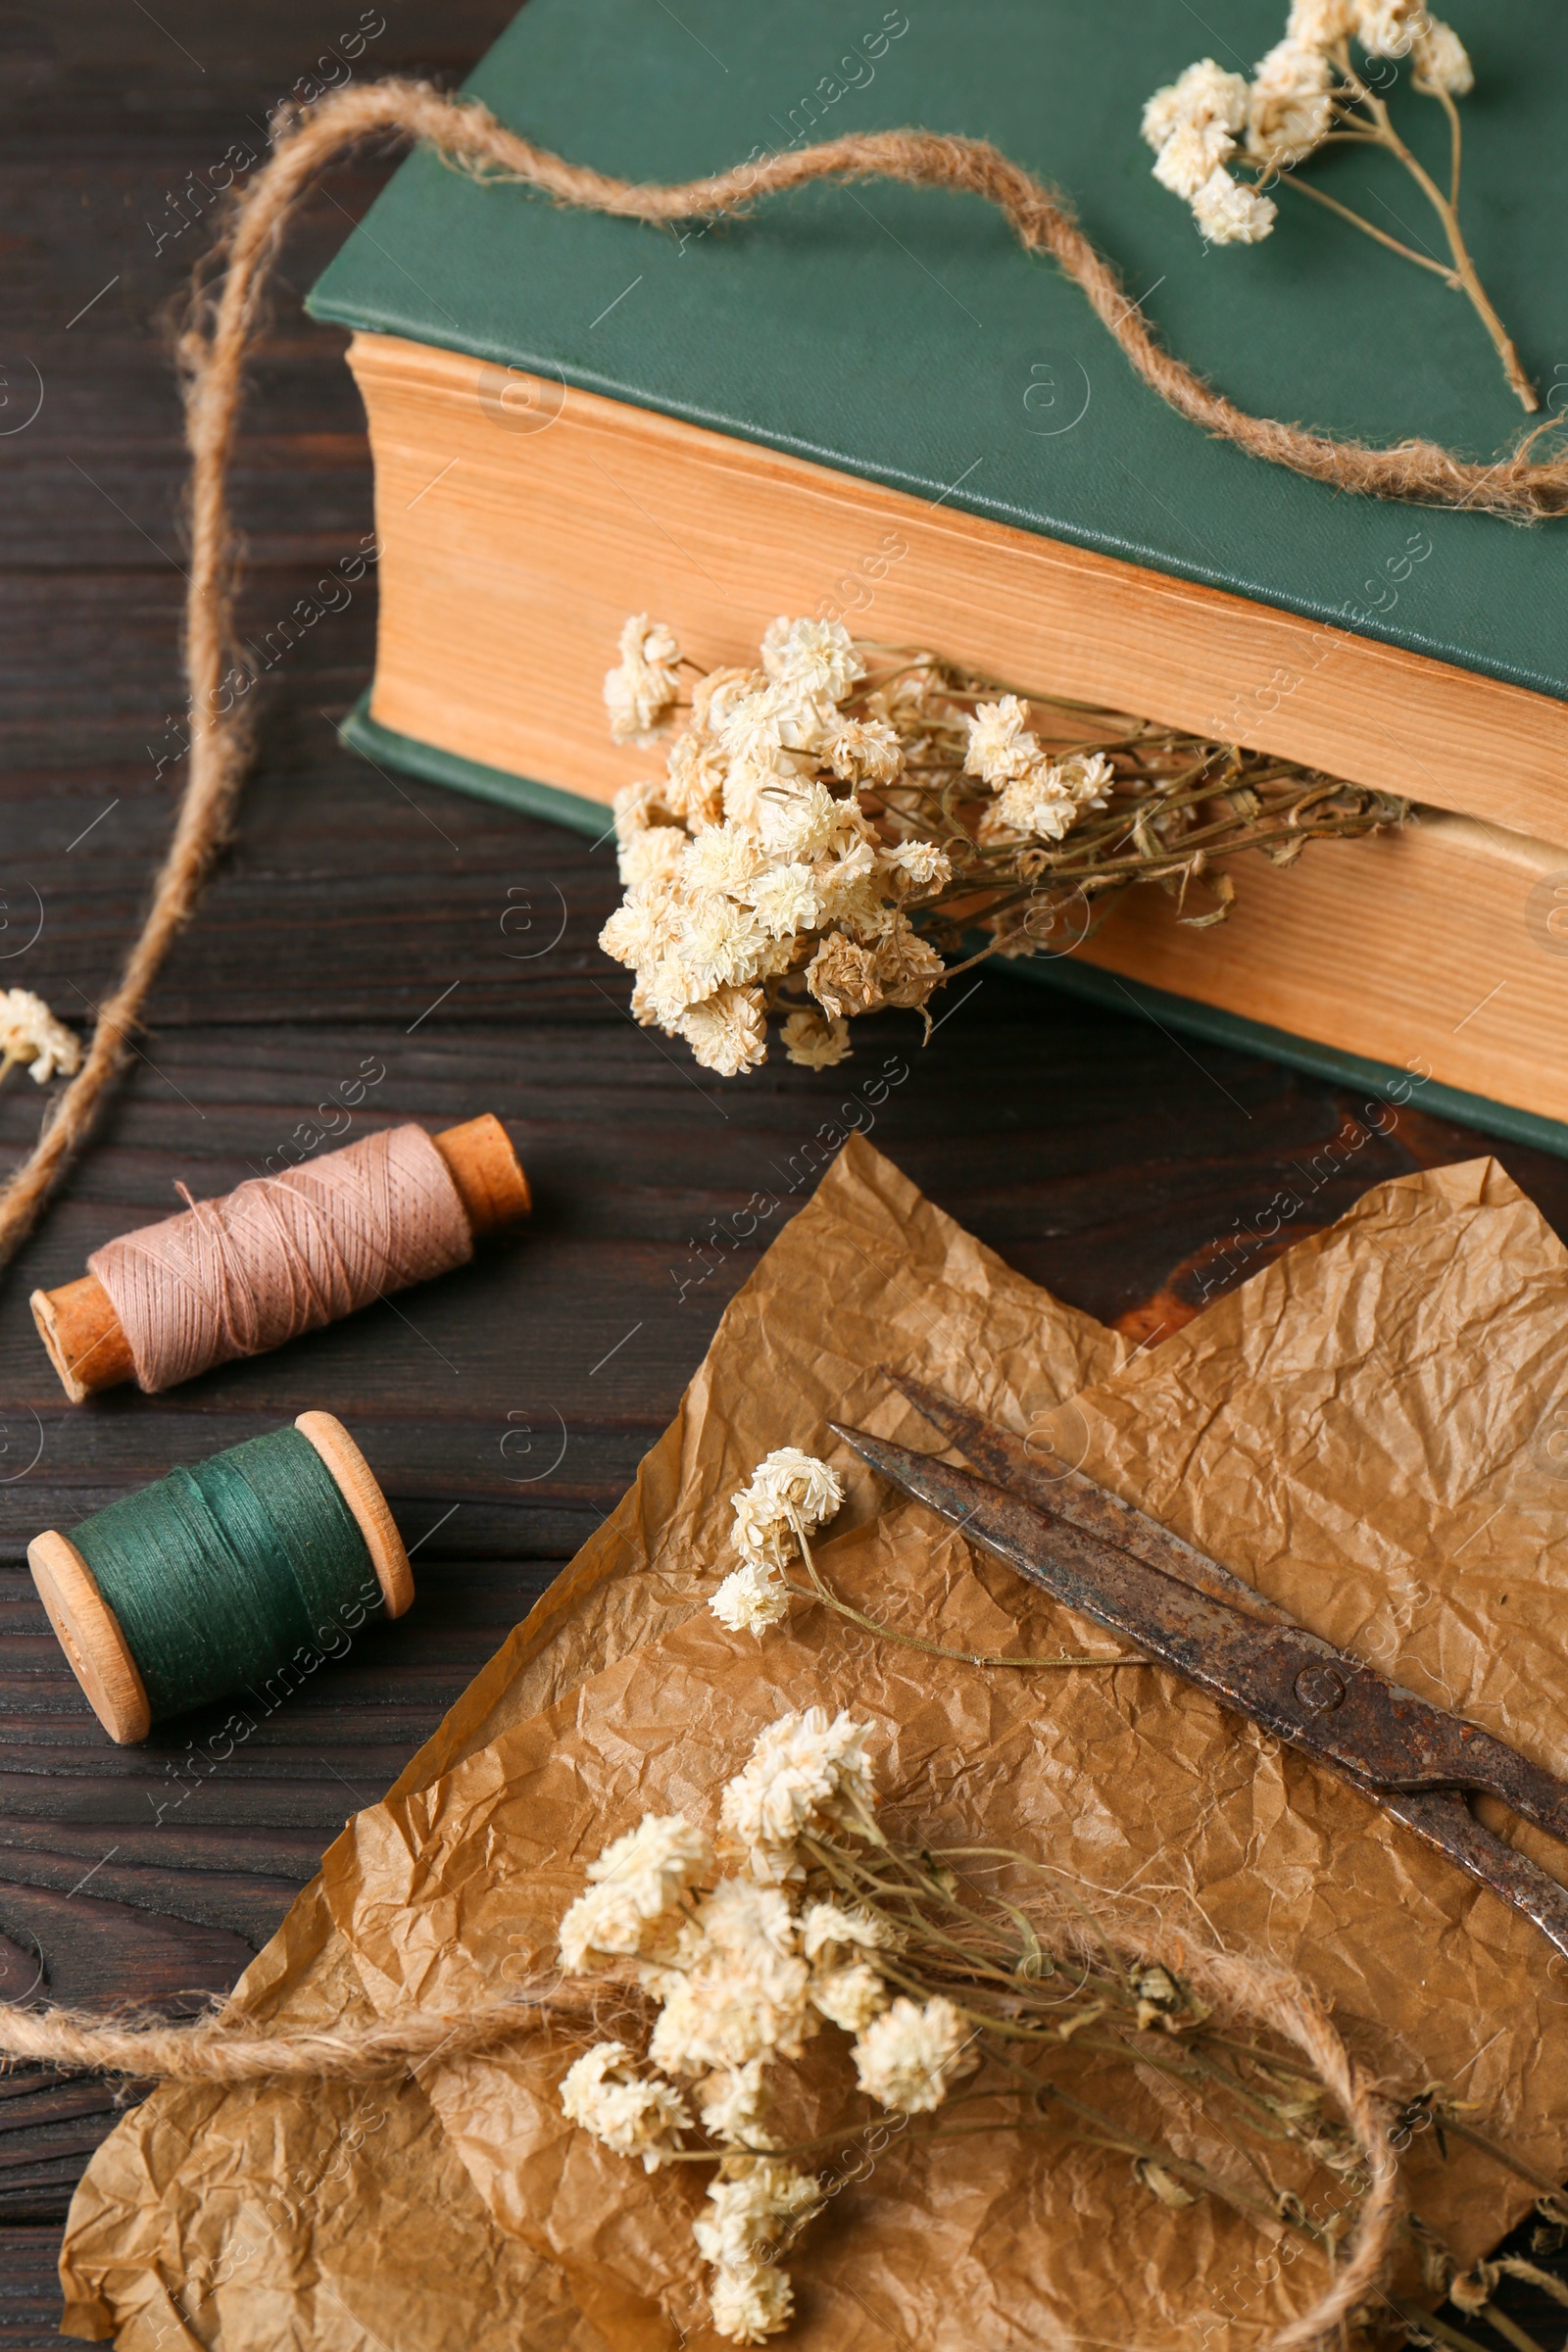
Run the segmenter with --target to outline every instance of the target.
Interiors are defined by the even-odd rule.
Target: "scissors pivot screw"
[[[1318,1664],[1304,1667],[1296,1678],[1294,1688],[1297,1696],[1303,1705],[1319,1712],[1329,1713],[1342,1703],[1346,1695],[1346,1684],[1340,1673],[1330,1664]]]

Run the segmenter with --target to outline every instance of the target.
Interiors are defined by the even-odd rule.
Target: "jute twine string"
[[[599,1988],[560,1986],[545,1994],[521,1993],[503,2002],[477,2004],[458,2018],[417,2011],[393,2021],[300,2028],[286,2033],[268,2033],[233,2012],[220,2012],[186,2025],[171,2025],[133,2016],[108,2021],[92,2013],[62,2008],[36,2012],[0,2006],[0,2054],[13,2063],[41,2063],[69,2071],[117,2074],[143,2081],[232,2085],[281,2078],[363,2082],[406,2074],[437,2057],[456,2060],[558,2027],[587,2030],[596,2024]]]
[[[130,2020],[111,2021],[68,2009],[34,2012],[0,2006],[0,2057],[172,2082],[229,2085],[270,2079],[352,2082],[401,2076],[436,2060],[455,2061],[559,2028],[580,2037],[605,2026],[605,2005],[617,1988],[577,1978],[530,1986],[504,2002],[475,2002],[456,2018],[416,2010],[377,2023],[270,2032],[227,2010],[184,2026]],[[1374,2090],[1352,2060],[1321,2000],[1301,1978],[1272,1961],[1200,1944],[1183,1936],[1173,1949],[1182,1980],[1218,2013],[1267,2031],[1297,2052],[1344,2115],[1363,2161],[1367,2186],[1352,2236],[1311,2307],[1266,2339],[1258,2352],[1308,2352],[1376,2289],[1401,2210],[1396,2163]],[[1051,1925],[1061,1946],[1103,1951],[1101,1938],[1131,1965],[1147,1962],[1150,1946],[1149,1905],[1123,1915],[1101,1897],[1092,1918],[1063,1906]]]
[[[252,1180],[224,1198],[193,1204],[186,1212],[115,1239],[89,1256],[88,1267],[110,1298],[130,1347],[138,1386],[154,1394],[234,1358],[262,1353],[355,1311],[377,1298],[451,1270],[472,1256],[471,1232],[451,1173],[424,1130],[411,1124],[378,1133],[278,1177]]]
[[[183,647],[190,694],[188,783],[148,916],[116,989],[103,1003],[80,1072],[50,1108],[38,1144],[0,1196],[0,1265],[15,1251],[87,1133],[98,1102],[127,1056],[147,997],[169,947],[189,916],[229,823],[246,765],[245,722],[220,712],[220,683],[236,656],[228,620],[238,552],[225,498],[248,348],[256,332],[260,300],[289,217],[334,155],[366,138],[390,132],[427,143],[472,175],[530,184],[566,205],[657,223],[738,212],[756,200],[821,180],[879,177],[976,194],[998,207],[1029,253],[1049,255],[1078,286],[1142,379],[1184,417],[1250,454],[1347,491],[1430,504],[1480,508],[1521,523],[1568,513],[1568,452],[1538,462],[1530,452],[1545,424],[1494,464],[1483,466],[1417,437],[1381,450],[1246,413],[1164,348],[1117,274],[1043,183],[985,141],[909,129],[839,138],[675,186],[632,183],[565,161],[506,128],[481,105],[450,99],[426,84],[395,79],[330,93],[299,117],[280,116],[271,157],[235,200],[216,256],[223,270],[216,303],[201,295],[198,317],[180,343],[191,457],[189,583]]]

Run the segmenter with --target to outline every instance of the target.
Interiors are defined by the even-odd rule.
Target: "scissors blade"
[[[1391,1681],[1381,1672],[1288,1620],[1268,1625],[981,1478],[883,1439],[834,1423],[834,1432],[901,1492],[924,1503],[1054,1596],[1134,1642],[1142,1651],[1278,1737],[1376,1792],[1464,1788],[1488,1790],[1557,1838],[1568,1838],[1568,1787],[1485,1731]]]
[[[1363,1792],[1464,1871],[1529,1919],[1568,1957],[1568,1891],[1536,1863],[1504,1842],[1477,1820],[1460,1791],[1380,1792],[1366,1788]]]
[[[1054,1469],[1048,1449],[1005,1430],[919,1381],[884,1366],[884,1377],[990,1481],[1024,1496],[1039,1508],[1117,1546],[1153,1567],[1268,1623],[1290,1622],[1288,1613],[1219,1563],[1077,1469]]]

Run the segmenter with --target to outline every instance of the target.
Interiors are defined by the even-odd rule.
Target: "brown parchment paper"
[[[786,1706],[847,1703],[873,1721],[896,1820],[1023,1845],[1102,1887],[1131,1890],[1304,1968],[1366,2054],[1415,2084],[1437,2076],[1480,2102],[1528,2161],[1556,2176],[1568,2158],[1567,1993],[1538,1934],[1350,1791],[1149,1666],[1018,1679],[919,1659],[808,1608],[760,1645],[725,1635],[699,1604],[723,1561],[727,1494],[763,1450],[788,1441],[829,1453],[826,1413],[935,1444],[871,1369],[892,1360],[1023,1427],[1070,1389],[1073,1349],[1087,1388],[1054,1426],[1091,1470],[1224,1559],[1331,1639],[1388,1663],[1559,1770],[1568,1758],[1564,1518],[1550,1435],[1568,1342],[1568,1260],[1538,1215],[1490,1160],[1387,1185],[1167,1343],[1113,1371],[1114,1346],[1009,1274],[858,1144],[733,1305],[682,1410],[625,1505],[382,1806],[358,1817],[289,1924],[310,1961],[272,1948],[251,1973],[263,2002],[330,1998],[347,1981],[383,2015],[405,2002],[458,2004],[541,1956],[588,1857],[649,1805],[704,1813],[758,1728]],[[836,2200],[795,2255],[802,2346],[1131,2344],[1246,2344],[1311,2291],[1208,2205],[1172,2215],[1131,2184],[1124,2162],[999,2135],[920,2151],[909,2134]],[[549,2065],[531,2059],[432,2069],[416,2115],[356,2153],[345,2184],[372,2208],[360,2232],[373,2245],[382,2172],[407,2148],[428,2162],[430,2199],[489,2286],[507,2246],[530,2258],[512,2341],[564,2342],[563,2284],[606,2346],[700,2343],[688,2222],[701,2182],[641,2175],[564,2127]],[[261,2154],[299,2101],[273,2091],[207,2118],[166,2091],[108,2143],[83,2183],[65,2263],[88,2333],[132,2308],[115,2253],[165,2267],[235,2242],[208,2181],[213,2132],[245,2148],[222,2182],[254,2199],[269,2184]],[[1103,1641],[902,1503],[846,1461],[852,1493],[825,1562],[852,1599],[966,1646],[1051,1648]],[[1473,2151],[1416,2149],[1417,2205],[1470,2258],[1514,2219],[1529,2197]],[[392,2341],[434,2347],[461,2337],[405,2294]],[[177,2340],[250,2344],[215,2294],[219,2317]],[[301,2222],[267,2275],[314,2258],[313,2224]],[[319,2300],[301,2341],[354,2343]],[[171,2117],[194,2144],[182,2159],[158,2141]],[[300,2311],[300,2290],[282,2277],[274,2309]]]
[[[423,2092],[412,2085],[376,2097],[392,2121],[354,2120],[355,2098],[275,2087],[214,2096],[166,2087],[130,2114],[93,2159],[74,2201],[61,2267],[65,2333],[140,2352],[183,2352],[198,2345],[253,2352],[298,2343],[321,2352],[363,2352],[367,2341],[406,2352],[601,2351],[601,2340],[578,2316],[558,2274],[500,2231],[450,2150]],[[849,1146],[733,1300],[670,1428],[645,1460],[629,1494],[486,1667],[402,1776],[388,1802],[423,1787],[650,1637],[703,1609],[710,1579],[698,1563],[697,1529],[709,1552],[723,1539],[724,1494],[777,1442],[779,1397],[799,1397],[814,1425],[840,1405],[840,1384],[893,1349],[976,1403],[1031,1421],[1112,1368],[1127,1351],[1121,1339],[1016,1274],[926,1200],[891,1163],[858,1139]],[[235,1988],[239,2005],[277,2024],[369,2011],[347,1942],[333,1926],[318,1881]],[[344,2290],[347,2250],[365,2293]],[[213,2144],[223,2193],[209,2194]],[[281,2177],[292,2189],[286,2212],[275,2193]]]

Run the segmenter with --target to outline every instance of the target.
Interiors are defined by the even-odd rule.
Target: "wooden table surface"
[[[377,1796],[514,1622],[622,1493],[755,1258],[727,1226],[854,1090],[858,1065],[819,1077],[779,1066],[728,1087],[628,1020],[624,977],[594,946],[616,890],[612,856],[572,835],[378,772],[337,747],[332,723],[363,688],[373,655],[369,582],[269,673],[258,757],[231,851],[159,986],[135,1064],[45,1224],[0,1286],[0,1994],[92,2001],[225,1988],[275,1928],[347,1814]],[[0,8],[0,250],[5,322],[0,337],[1,985],[33,989],[79,1026],[118,969],[175,807],[183,459],[169,332],[234,143],[260,153],[268,110],[363,17],[351,0],[159,0]],[[923,1052],[913,1015],[888,1015],[876,1046],[906,1054],[909,1075],[875,1114],[874,1141],[959,1220],[1061,1298],[1150,1337],[1260,1259],[1233,1246],[1355,1113],[1357,1101],[1261,1060],[1198,1046],[993,970],[957,1000]],[[208,1727],[195,1717],[120,1751],[98,1730],[50,1633],[24,1563],[26,1540],[310,1406],[339,1413],[367,1450],[417,1560],[419,1606],[408,1625],[365,1637],[219,1769],[181,1770]],[[32,1330],[27,1293],[74,1277],[98,1242],[175,1207],[172,1181],[221,1193],[318,1124],[364,1079],[351,1134],[407,1117],[439,1127],[490,1108],[508,1120],[538,1194],[531,1231],[458,1275],[276,1354],[152,1399],[124,1390],[70,1409]],[[293,237],[237,474],[251,559],[240,621],[258,639],[370,524],[370,467],[340,337],[306,321],[297,300],[384,175],[379,158],[334,174]],[[114,2119],[111,2089],[22,2073],[0,2079],[0,2347],[56,2344],[53,2262],[73,2184]],[[1493,1149],[1561,1230],[1568,1224],[1568,1165],[1405,1111],[1389,1136],[1363,1139],[1311,1205],[1321,1225],[1385,1177]],[[390,0],[357,69],[459,75],[512,14],[512,0]],[[0,1147],[9,1165],[35,1133],[42,1097],[17,1072],[0,1095]]]

